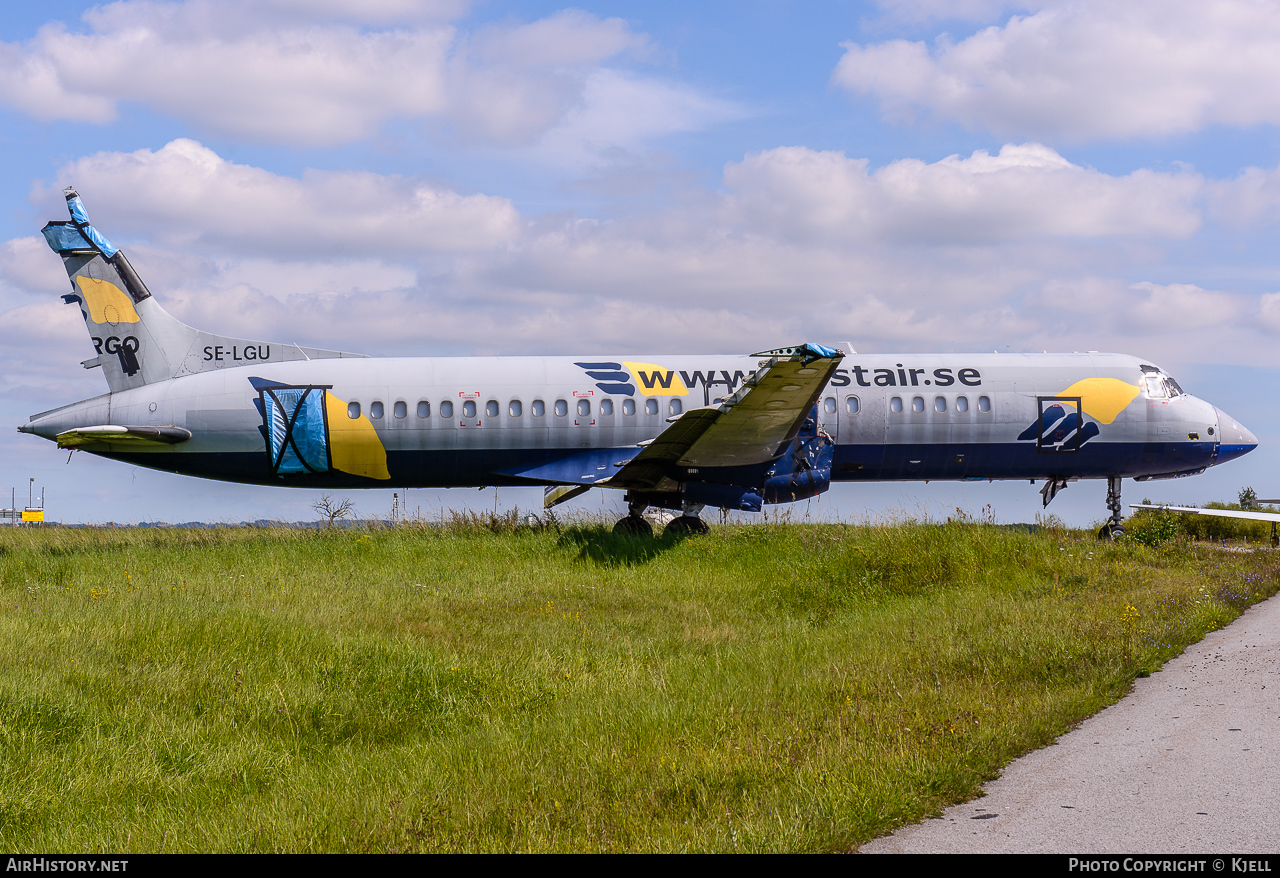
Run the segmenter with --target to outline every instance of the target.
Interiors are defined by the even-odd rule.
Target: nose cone
[[[1219,449],[1215,463],[1219,464],[1240,457],[1257,447],[1259,441],[1254,434],[1221,409],[1215,408],[1218,419]]]

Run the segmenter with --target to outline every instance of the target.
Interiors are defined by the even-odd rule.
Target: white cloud
[[[886,116],[902,121],[922,112],[1008,136],[1078,139],[1153,137],[1195,131],[1214,124],[1245,126],[1280,123],[1280,92],[1262,85],[1280,77],[1280,6],[1260,0],[1136,0],[1118,4],[1102,0],[1064,0],[1029,16],[1013,16],[1002,26],[990,27],[956,43],[942,35],[932,49],[922,42],[896,40],[868,45],[844,43],[845,53],[833,73],[833,81],[851,91],[878,99]]]
[[[454,33],[448,27],[366,33],[342,25],[251,32],[222,38],[186,28],[136,26],[89,34],[70,34],[57,24],[44,27],[25,51],[6,45],[12,72],[0,76],[0,92],[14,105],[41,119],[67,118],[103,121],[113,118],[119,101],[135,101],[215,131],[245,138],[313,145],[345,142],[371,135],[385,118],[441,114],[448,105],[443,68]]]
[[[197,247],[207,252],[265,253],[290,259],[306,255],[331,259],[384,254],[402,256],[427,251],[461,251],[493,247],[519,233],[520,216],[507,199],[484,195],[461,195],[406,178],[363,172],[306,171],[301,179],[279,176],[257,167],[229,162],[194,140],[178,139],[155,151],[144,149],[129,153],[100,153],[74,161],[59,170],[58,190],[64,183],[79,186],[91,216],[106,234],[141,234],[171,246]]]
[[[70,290],[64,274],[60,271],[50,271],[58,266],[58,259],[49,249],[42,236],[31,236],[9,240],[0,245],[0,282],[5,287],[11,287],[21,291],[46,293],[51,292],[64,293]]]
[[[490,27],[463,41],[449,62],[448,76],[452,118],[461,137],[504,145],[526,145],[564,120],[585,102],[584,89],[601,62],[624,53],[644,53],[648,47],[648,39],[633,33],[621,19],[600,20],[580,11],[567,11],[527,25]]]
[[[1262,295],[1259,300],[1259,319],[1264,327],[1274,333],[1280,333],[1280,292],[1276,292]]]
[[[471,5],[470,0],[180,0],[119,0],[87,9],[82,18],[100,32],[159,27],[168,31],[183,29],[198,30],[207,35],[227,36],[265,27],[294,27],[298,25],[339,21],[367,25],[409,24],[452,21],[464,15]]]
[[[863,159],[793,147],[752,154],[726,167],[723,192],[691,189],[669,207],[606,221],[557,215],[526,222],[504,198],[459,195],[411,180],[373,174],[310,171],[295,179],[227,161],[194,141],[176,141],[159,150],[91,155],[67,166],[63,180],[77,183],[99,228],[126,248],[153,291],[179,318],[214,331],[380,354],[660,352],[758,349],[803,339],[856,342],[859,350],[950,349],[1120,349],[1155,357],[1204,346],[1234,356],[1267,326],[1267,312],[1236,290],[1184,282],[1162,262],[1189,237],[1200,243],[1200,211],[1214,185],[1195,174],[1142,172],[1118,178],[1072,164],[1053,150],[1032,143],[933,162],[903,160],[873,171]],[[4,276],[23,291],[65,282],[55,259],[47,259],[50,283],[13,281],[21,271],[35,278],[39,240],[28,237],[0,247]],[[62,354],[51,340],[48,357],[81,360],[78,326],[76,350]],[[35,194],[60,207],[57,187]],[[1136,284],[1118,278],[1137,273],[1152,279]]]
[[[1242,312],[1244,305],[1239,298],[1225,292],[1206,290],[1192,284],[1170,284],[1162,285],[1149,282],[1139,282],[1128,287],[1132,295],[1123,304],[1136,328],[1153,331],[1172,330],[1197,330],[1218,324],[1231,322]]]
[[[584,108],[600,110],[603,64],[639,59],[650,53],[649,40],[621,20],[569,9],[529,23],[492,26],[461,34],[446,19],[466,8],[463,2],[416,5],[389,0],[370,6],[334,0],[295,16],[299,1],[276,0],[272,4],[189,2],[161,3],[130,0],[93,9],[84,16],[90,32],[72,33],[60,24],[45,25],[28,43],[0,44],[0,100],[39,118],[105,122],[114,119],[122,102],[134,102],[192,123],[204,130],[243,139],[314,146],[338,144],[368,138],[391,119],[422,119],[436,135],[501,147],[532,145],[547,132],[573,122]],[[611,71],[615,80],[639,82],[649,103],[670,103],[669,108],[643,106],[643,117],[670,117],[668,121],[634,124],[612,139],[633,146],[637,139],[716,121],[691,91]],[[375,30],[361,25],[407,20],[409,27]],[[634,109],[635,99],[619,103],[621,113]]]
[[[221,277],[233,277],[239,282],[260,290],[276,299],[317,294],[359,294],[414,288],[417,284],[417,273],[412,267],[387,263],[377,259],[363,259],[338,262],[292,262],[279,259],[259,259],[240,260],[219,266]]]
[[[1234,180],[1215,181],[1209,185],[1208,199],[1209,213],[1215,219],[1229,226],[1241,227],[1280,221],[1280,167],[1269,169],[1250,167],[1243,170]]]
[[[714,124],[744,117],[748,111],[740,105],[706,96],[685,87],[603,68],[591,74],[583,84],[580,103],[565,114],[560,124],[546,132],[533,149],[534,154],[547,163],[582,165],[615,157],[619,153],[669,134],[700,130]]]
[[[1038,144],[1008,145],[995,156],[982,149],[965,158],[953,155],[930,165],[916,159],[901,159],[870,173],[865,159],[848,159],[844,154],[789,147],[753,154],[726,169],[725,183],[735,193],[731,201],[742,222],[783,238],[801,240],[814,236],[828,239],[865,238],[911,243],[981,243],[1038,236],[1105,237],[1147,236],[1181,238],[1192,234],[1201,224],[1196,202],[1204,181],[1193,173],[1170,174],[1141,170],[1120,178],[1072,164],[1050,148]]]

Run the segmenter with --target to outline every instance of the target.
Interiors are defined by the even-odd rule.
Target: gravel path
[[[1280,853],[1280,598],[1256,604],[1227,628],[1210,634],[1151,677],[1138,680],[1131,695],[1089,719],[1051,745],[1011,763],[1000,778],[984,787],[985,797],[949,809],[942,815],[862,846],[865,853],[923,852],[1156,853]]]

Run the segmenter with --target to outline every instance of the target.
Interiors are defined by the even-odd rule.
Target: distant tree
[[[1258,507],[1258,499],[1256,491],[1250,487],[1243,487],[1238,494],[1238,499],[1240,507],[1244,510],[1251,510]]]
[[[323,518],[327,519],[327,527],[332,528],[336,520],[345,518],[354,511],[354,503],[349,499],[345,498],[338,500],[326,494],[313,503],[313,507]]]

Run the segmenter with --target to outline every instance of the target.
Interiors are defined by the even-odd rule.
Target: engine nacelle
[[[835,446],[831,438],[815,431],[806,438],[804,430],[793,442],[787,453],[775,463],[769,472],[764,488],[763,499],[766,504],[786,503],[809,498],[825,492],[830,488],[831,472]]]

